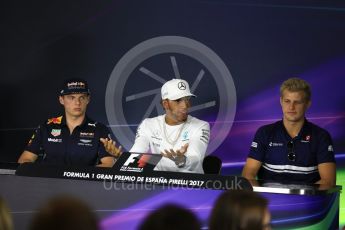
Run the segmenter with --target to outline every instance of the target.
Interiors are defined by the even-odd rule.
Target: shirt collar
[[[302,127],[300,131],[297,136],[292,139],[296,139],[301,140],[303,139],[307,139],[307,137],[311,135],[311,129],[310,122],[305,118],[304,117],[304,122]],[[279,123],[280,126],[282,127],[284,135],[286,136],[288,140],[291,139],[291,138],[286,129],[283,123],[283,120],[280,120]]]
[[[81,124],[76,127],[82,127],[86,126],[89,122],[93,122],[86,114],[84,118],[84,119]],[[67,117],[63,116],[62,117],[61,125],[66,126],[67,128],[66,118]]]

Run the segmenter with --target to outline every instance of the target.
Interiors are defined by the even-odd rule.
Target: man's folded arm
[[[21,155],[18,160],[18,163],[22,163],[31,162],[31,163],[36,161],[38,157],[37,155],[29,151],[25,150]]]
[[[253,180],[256,179],[257,174],[262,164],[263,163],[259,161],[252,158],[248,157],[246,161],[246,163],[242,172],[242,176],[249,180]]]
[[[320,176],[321,179],[320,180],[315,183],[317,184],[323,184],[331,186],[334,186],[336,183],[336,164],[332,162],[325,162],[327,163],[322,163],[318,165],[318,169]]]

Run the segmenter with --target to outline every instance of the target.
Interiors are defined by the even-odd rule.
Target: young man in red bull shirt
[[[86,114],[87,107],[90,101],[90,91],[87,82],[82,79],[70,79],[65,82],[60,92],[59,99],[60,104],[64,107],[65,115],[49,119],[43,124],[38,127],[35,131],[25,149],[18,160],[19,163],[30,162],[35,162],[40,154],[43,154],[43,158],[42,163],[57,165],[84,166],[89,166],[112,167],[114,163],[114,156],[121,154],[121,147],[112,149],[112,156],[107,152],[104,145],[111,144],[115,146],[112,140],[106,141],[110,135],[108,128],[104,125],[98,122],[91,120]]]

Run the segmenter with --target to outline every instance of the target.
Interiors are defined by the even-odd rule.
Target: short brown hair
[[[267,200],[254,192],[250,191],[238,190],[229,190],[220,195],[216,202],[211,214],[209,228],[211,230],[239,230],[237,229],[246,230],[259,230],[263,229],[263,221],[265,212],[268,204]]]
[[[305,99],[308,101],[312,100],[311,99],[311,88],[309,84],[309,83],[302,79],[295,77],[291,78],[289,78],[289,79],[283,82],[280,88],[280,94],[281,98],[283,96],[283,92],[286,90],[293,92],[303,91],[305,94]]]
[[[60,196],[54,197],[48,201],[45,205],[41,207],[34,217],[30,226],[30,230],[43,230],[47,229],[54,230],[73,230],[77,229],[90,230],[99,230],[98,222],[97,218],[88,205],[83,201],[77,198],[71,196],[65,195]]]
[[[200,230],[200,225],[199,221],[195,215],[189,210],[183,207],[176,204],[165,204],[154,211],[148,215],[140,225],[138,229],[141,230],[158,230],[162,229],[169,230]]]

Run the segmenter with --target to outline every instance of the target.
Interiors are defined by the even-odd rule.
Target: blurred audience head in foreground
[[[139,230],[162,230],[160,229],[169,230],[200,230],[200,224],[196,216],[192,212],[188,210],[183,207],[173,204],[167,204],[162,206],[148,215],[144,220],[139,227]]]
[[[12,230],[13,228],[13,224],[11,215],[9,210],[4,200],[0,197],[0,229],[3,230]]]
[[[271,230],[270,222],[271,218],[270,213],[268,209],[268,203],[266,199],[262,197],[258,194],[250,191],[238,190],[231,190],[227,191],[220,195],[215,204],[210,217],[210,222],[209,229],[212,230]]]
[[[47,202],[44,206],[40,208],[34,217],[31,224],[30,229],[33,230],[73,230],[77,229],[90,230],[99,230],[98,222],[96,217],[87,204],[81,200],[70,196],[59,196],[53,198]]]

